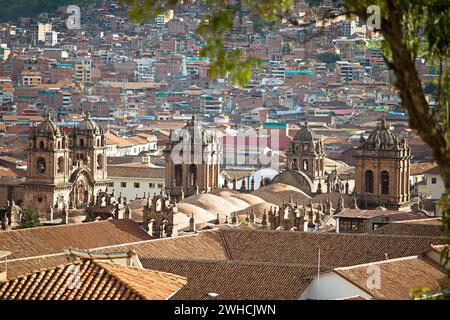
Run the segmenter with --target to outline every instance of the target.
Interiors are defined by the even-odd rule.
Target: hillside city
[[[441,254],[449,240],[442,235],[445,185],[431,148],[410,128],[393,76],[383,57],[381,36],[356,17],[336,14],[330,20],[315,19],[307,1],[297,0],[293,12],[300,23],[297,27],[285,20],[278,24],[263,23],[244,7],[223,39],[226,47],[243,49],[248,56],[258,57],[261,63],[245,86],[238,86],[227,77],[210,78],[210,61],[199,53],[206,44],[196,31],[207,8],[198,3],[182,6],[136,25],[129,17],[127,8],[112,1],[80,6],[81,24],[69,29],[72,14],[66,5],[52,11],[0,23],[0,300],[349,300],[411,300],[423,288],[430,290],[420,298],[435,296],[449,291],[448,262],[442,264]],[[437,66],[417,57],[415,64],[430,107],[435,105],[435,80],[440,76]],[[342,11],[340,4],[324,0],[318,8],[318,17]]]

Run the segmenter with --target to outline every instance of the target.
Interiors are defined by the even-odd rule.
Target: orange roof
[[[167,273],[119,265],[111,263],[87,259],[39,271],[7,281],[0,285],[0,299],[29,300],[145,300],[163,300],[168,298],[186,284],[186,278]]]
[[[137,143],[134,141],[127,138],[120,137],[111,133],[106,133],[105,136],[107,144],[108,145],[116,145],[119,147],[124,147],[131,146]]]
[[[391,300],[411,300],[410,292],[412,288],[429,288],[433,290],[438,289],[442,286],[446,287],[450,285],[450,281],[447,277],[445,272],[426,258],[411,256],[413,257],[402,258],[349,267],[339,268],[333,270],[338,274],[347,280],[372,296],[376,299]],[[369,266],[375,266],[379,267],[382,284],[379,288],[370,288],[367,285],[367,271]]]
[[[37,121],[42,121],[45,119],[41,116],[33,115],[4,115],[3,117],[3,121],[16,121],[20,120]]]
[[[1,86],[3,90],[6,91],[13,91],[13,85],[10,83],[2,83],[4,84],[0,84],[0,88]]]
[[[17,174],[12,170],[8,168],[2,167],[0,165],[0,177],[17,177]]]

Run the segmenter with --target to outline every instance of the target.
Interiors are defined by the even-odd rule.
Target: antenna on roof
[[[321,248],[322,247],[318,246],[318,259],[317,276],[317,300],[319,300],[320,294],[320,264],[321,252]]]

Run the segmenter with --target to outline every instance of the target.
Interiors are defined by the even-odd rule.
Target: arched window
[[[79,145],[80,147],[84,147],[84,139],[80,139],[79,141]]]
[[[99,154],[97,157],[97,169],[99,170],[103,169],[103,160],[104,162],[103,154]]]
[[[388,193],[389,195],[389,174],[387,171],[383,171],[381,174],[381,194],[387,195]]]
[[[365,173],[365,192],[369,193],[373,193],[373,173],[371,170],[367,170]]]
[[[174,171],[175,175],[175,186],[182,186],[182,165],[175,165]]]
[[[58,141],[57,147],[59,148],[57,149],[61,149],[61,141]]]
[[[196,165],[192,164],[189,169],[189,176],[190,184],[191,186],[195,186],[197,182],[197,169]]]
[[[39,149],[43,150],[44,148],[44,141],[40,141],[39,144]]]
[[[298,170],[298,163],[297,159],[293,159],[291,166],[292,170]]]
[[[37,161],[37,172],[40,173],[44,173],[46,170],[46,162],[44,158],[39,158]]]
[[[64,157],[59,157],[58,160],[58,173],[60,174],[64,173]]]
[[[303,164],[302,168],[303,166],[303,171],[308,171],[309,165],[308,160],[304,159],[306,160],[303,160]]]

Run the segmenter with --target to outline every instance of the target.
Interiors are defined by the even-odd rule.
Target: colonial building
[[[178,199],[219,188],[220,156],[221,155],[219,142],[216,136],[207,132],[202,128],[202,124],[193,117],[185,127],[178,131],[172,132],[171,130],[170,140],[164,151],[166,166],[165,184],[167,193],[172,197]]]
[[[95,196],[101,191],[105,189],[109,183],[107,176],[106,142],[103,131],[88,115],[73,131],[70,136],[63,134],[48,114],[46,120],[32,129],[29,139],[27,166],[27,178],[24,187],[24,207],[30,206],[37,209],[42,213],[47,213],[54,209],[61,210],[66,206],[70,208],[84,208],[90,204],[95,203]]]
[[[315,193],[322,188],[322,183],[325,177],[324,162],[325,154],[322,140],[310,127],[306,121],[304,126],[299,130],[294,138],[290,143],[286,151],[287,163],[287,169],[273,179],[272,183],[285,183],[296,187],[309,194]]]
[[[355,160],[355,191],[358,197],[359,205],[364,208],[374,208],[381,205],[385,207],[397,208],[406,203],[410,200],[410,190],[409,185],[410,169],[411,151],[405,139],[399,139],[397,135],[391,130],[384,119],[377,126],[367,139],[361,136],[360,145],[354,154]]]

